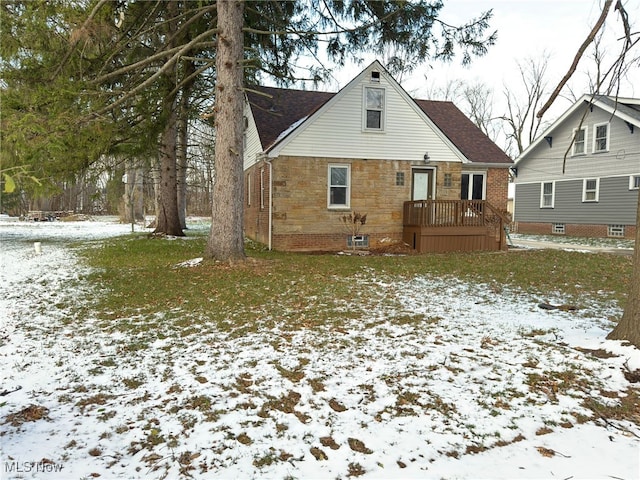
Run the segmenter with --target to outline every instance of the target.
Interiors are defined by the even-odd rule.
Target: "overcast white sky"
[[[579,47],[592,28],[601,12],[602,0],[445,0],[445,5],[441,13],[441,19],[452,24],[461,24],[487,10],[493,10],[494,16],[491,22],[491,30],[498,30],[498,41],[486,56],[476,60],[467,68],[460,67],[458,58],[451,64],[436,63],[418,68],[411,76],[400,80],[404,88],[416,98],[428,98],[433,88],[460,79],[469,84],[480,81],[493,88],[497,102],[506,83],[511,87],[518,86],[517,61],[524,62],[527,58],[541,59],[546,51],[549,55],[548,82],[551,90],[567,71]],[[617,12],[612,11],[607,18],[607,41],[609,58],[618,51],[615,40],[623,33]],[[588,56],[590,48],[579,64],[577,73],[571,83],[575,95],[579,96],[588,90],[588,80],[585,73],[593,63]],[[640,97],[640,67],[637,67],[634,76],[624,83],[620,95]],[[640,30],[640,0],[624,0],[634,31]],[[354,67],[337,75],[342,87],[363,67]],[[572,103],[567,100],[559,100],[557,107],[561,113]]]
[[[480,77],[496,88],[501,87],[503,78],[511,79],[517,61],[530,57],[541,58],[546,51],[550,56],[550,77],[554,84],[565,74],[579,47],[585,39],[601,13],[602,0],[445,0],[445,6],[442,12],[442,19],[451,19],[459,24],[470,16],[475,16],[484,11],[493,9],[492,27],[498,30],[498,41],[486,57],[477,60],[464,74],[469,78]],[[617,40],[622,34],[622,26],[617,13],[612,11],[607,18],[605,43],[608,49],[607,54],[611,57],[618,52]],[[640,24],[640,3],[636,0],[626,0],[624,4],[630,16],[631,23]],[[637,68],[635,79],[635,92],[631,81],[625,84],[625,96],[640,95],[640,79]],[[583,73],[593,62],[586,57],[581,60],[578,71]],[[576,77],[574,84],[578,88],[581,80],[587,85],[584,75]],[[442,67],[435,66],[434,73],[438,73]]]

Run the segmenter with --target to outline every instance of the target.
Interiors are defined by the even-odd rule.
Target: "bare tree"
[[[522,153],[527,146],[537,137],[543,127],[542,118],[535,115],[547,93],[547,83],[546,79],[549,57],[545,52],[540,59],[529,58],[522,62],[517,63],[521,85],[524,89],[524,96],[510,86],[504,86],[507,113],[501,116],[506,125],[507,150],[515,150],[514,154]]]
[[[498,139],[500,128],[497,122],[499,119],[493,115],[493,90],[487,85],[481,82],[477,82],[463,88],[463,95],[465,100],[464,105],[465,112],[478,128],[489,137],[495,143]]]
[[[598,82],[595,86],[595,91],[605,90],[605,93],[617,96],[620,83],[627,71],[631,68],[638,68],[640,61],[637,48],[640,41],[640,32],[632,32],[628,14],[621,0],[605,0],[601,14],[592,30],[579,48],[573,61],[567,72],[537,115],[540,119],[557,98],[568,81],[574,74],[578,64],[589,45],[596,41],[599,33],[602,29],[606,18],[612,8],[618,13],[623,27],[623,33],[621,37],[621,45],[618,55],[608,67],[600,69],[603,65],[599,65]],[[640,348],[640,193],[639,191],[636,219],[635,246],[629,292],[622,318],[607,338],[615,340],[625,340]]]
[[[450,101],[463,111],[467,117],[493,141],[499,144],[502,119],[493,115],[493,108],[494,104],[493,97],[494,93],[490,86],[480,81],[471,84],[467,84],[463,81],[459,79],[455,79],[441,86],[432,86],[426,89],[426,97],[431,100]],[[429,79],[425,74],[425,80]]]

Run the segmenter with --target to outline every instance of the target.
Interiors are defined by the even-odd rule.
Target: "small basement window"
[[[557,234],[564,235],[566,232],[564,223],[555,223],[553,224],[552,225],[552,234]]]
[[[365,248],[369,246],[369,235],[357,235],[353,236],[348,234],[347,239],[347,247],[351,248],[356,247]]]
[[[608,236],[611,237],[624,237],[625,235],[625,226],[623,225],[608,225]]]

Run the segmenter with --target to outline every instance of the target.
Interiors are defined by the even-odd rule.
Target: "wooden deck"
[[[403,241],[422,253],[435,253],[481,251],[496,251],[506,249],[506,236],[504,228],[508,221],[505,216],[486,201],[472,200],[423,200],[405,202],[403,214]]]

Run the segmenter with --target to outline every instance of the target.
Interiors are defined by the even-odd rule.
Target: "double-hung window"
[[[599,199],[599,178],[592,178],[588,179],[583,179],[583,189],[582,202],[597,202]]]
[[[555,184],[555,182],[543,182],[541,185],[541,195],[540,208],[554,208]]]
[[[328,208],[350,208],[350,165],[329,165],[328,170]]]
[[[631,175],[629,179],[629,189],[632,190],[636,190],[640,189],[640,175]]]
[[[609,147],[609,123],[599,124],[594,126],[594,139],[593,152],[596,153],[604,152],[608,151]]]
[[[385,106],[385,91],[383,88],[375,87],[365,87],[364,100],[365,105],[364,120],[364,124],[365,130],[384,131],[385,116],[384,114]]]
[[[573,155],[584,155],[586,152],[587,130],[586,126],[581,128],[574,131]]]

